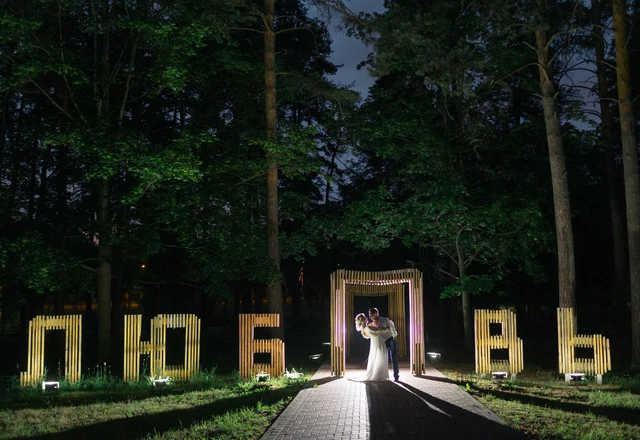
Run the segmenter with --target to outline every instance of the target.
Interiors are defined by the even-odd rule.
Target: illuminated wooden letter
[[[477,374],[490,374],[494,372],[505,372],[514,376],[523,370],[524,366],[523,357],[523,341],[517,337],[516,328],[516,314],[509,310],[475,310],[474,314],[475,320],[475,366]],[[508,349],[508,360],[491,359],[491,349]],[[500,324],[502,329],[501,334],[492,336],[490,330],[490,324]]]
[[[44,379],[44,368],[45,338],[46,330],[65,330],[65,376],[68,381],[72,383],[80,379],[81,375],[81,329],[82,319],[81,315],[68,315],[66,316],[37,316],[29,322],[28,353],[27,368],[27,372],[20,372],[20,384],[23,386],[35,384]]]
[[[257,374],[264,371],[273,377],[280,377],[285,371],[284,342],[279,339],[254,339],[254,329],[257,327],[279,327],[279,314],[239,314],[239,325],[240,339],[239,346],[240,368],[240,377],[247,379],[253,374]],[[254,353],[271,353],[271,360],[270,364],[258,364],[254,363]]]
[[[139,380],[140,368],[140,354],[150,354],[149,371],[150,376],[160,375],[178,379],[188,380],[199,368],[200,344],[200,319],[192,314],[180,314],[166,315],[160,314],[151,320],[150,342],[140,341],[142,315],[128,315],[124,317],[124,372],[123,377],[125,382]],[[185,349],[184,366],[166,366],[166,337],[168,328],[185,328]]]
[[[610,348],[609,339],[601,335],[581,335],[575,334],[575,330],[573,324],[573,308],[557,308],[558,328],[559,373],[565,375],[565,380],[569,381],[571,374],[582,373],[592,376],[596,375],[598,384],[602,384],[602,375],[611,369]],[[584,358],[575,358],[575,348],[592,348],[594,352],[594,359]]]

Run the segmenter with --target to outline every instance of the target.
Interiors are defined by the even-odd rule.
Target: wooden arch
[[[345,371],[346,356],[350,349],[350,342],[353,338],[347,338],[347,334],[351,335],[355,332],[353,320],[354,316],[354,296],[362,295],[373,296],[389,295],[389,316],[396,324],[398,330],[399,356],[401,346],[405,356],[407,343],[406,336],[408,332],[409,360],[412,375],[419,375],[425,373],[425,354],[423,304],[423,281],[422,274],[416,269],[410,269],[376,272],[350,271],[341,269],[334,272],[331,277],[331,375],[343,376]],[[408,284],[409,296],[409,330],[405,328],[405,317],[406,309],[404,301],[404,284]]]

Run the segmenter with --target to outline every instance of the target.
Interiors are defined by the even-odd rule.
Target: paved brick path
[[[311,380],[311,386],[301,391],[266,432],[261,439],[368,439],[372,440],[393,439],[433,439],[460,440],[464,439],[523,440],[524,436],[503,424],[496,415],[450,381],[435,369],[429,366],[424,376],[415,377],[410,374],[407,361],[400,363],[400,382],[387,381],[362,383],[351,381],[347,378],[364,374],[363,365],[347,364],[345,378],[331,377],[328,362],[321,366]]]

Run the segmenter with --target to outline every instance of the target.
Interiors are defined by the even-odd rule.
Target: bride
[[[388,380],[388,352],[385,344],[385,340],[391,337],[391,329],[377,329],[373,323],[367,324],[367,318],[362,312],[356,316],[355,320],[356,330],[360,332],[365,339],[370,339],[370,348],[368,358],[366,375],[352,378],[350,380],[361,381],[375,381]]]

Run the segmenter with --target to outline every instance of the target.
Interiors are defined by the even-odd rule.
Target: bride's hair
[[[367,321],[367,319],[364,313],[359,313],[355,318],[356,331],[362,331],[363,328],[366,327]]]

